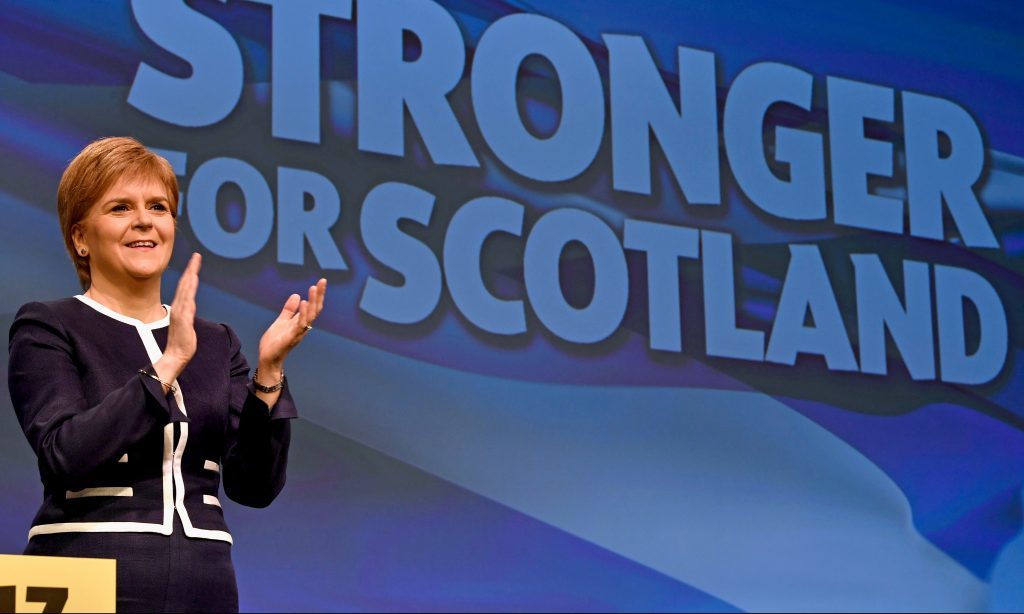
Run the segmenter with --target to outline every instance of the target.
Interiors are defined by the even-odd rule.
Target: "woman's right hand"
[[[196,311],[195,298],[199,281],[198,275],[201,265],[201,255],[194,252],[179,281],[173,301],[171,305],[167,344],[162,356],[153,366],[161,380],[169,384],[175,380],[195,354],[197,343],[194,322]]]

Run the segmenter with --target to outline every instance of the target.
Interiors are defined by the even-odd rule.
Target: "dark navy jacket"
[[[28,303],[19,310],[10,332],[9,389],[21,426],[37,456],[45,498],[28,536],[67,532],[151,532],[170,535],[177,513],[187,536],[232,542],[217,496],[222,479],[226,496],[247,506],[267,506],[283,488],[290,435],[289,419],[298,416],[287,386],[271,411],[252,391],[248,366],[235,333],[227,326],[196,318],[197,352],[175,383],[179,392],[165,396],[161,383],[137,371],[151,369],[166,346],[169,317],[147,324],[115,312],[84,296],[43,303]]]

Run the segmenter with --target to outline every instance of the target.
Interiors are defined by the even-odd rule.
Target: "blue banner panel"
[[[288,486],[270,509],[252,510],[224,500],[244,611],[508,611],[1021,610],[1024,579],[1024,313],[1024,10],[1012,2],[678,2],[401,0],[90,2],[15,0],[0,13],[0,191],[4,321],[9,326],[21,304],[80,292],[57,225],[55,189],[69,159],[101,135],[133,135],[172,163],[182,189],[175,250],[162,290],[168,301],[191,252],[203,253],[198,315],[234,326],[252,362],[260,335],[288,295],[327,277],[326,309],[286,367],[297,406]],[[36,465],[4,393],[0,433],[0,552],[20,552],[41,494]]]

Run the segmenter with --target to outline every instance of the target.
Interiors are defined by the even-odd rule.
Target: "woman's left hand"
[[[262,371],[278,372],[283,370],[283,363],[289,352],[299,343],[312,327],[312,325],[323,309],[326,279],[320,279],[316,285],[309,287],[308,298],[303,301],[298,293],[289,297],[278,317],[270,326],[261,338],[259,345],[259,365]]]

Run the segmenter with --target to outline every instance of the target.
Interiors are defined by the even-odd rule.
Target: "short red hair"
[[[68,252],[74,264],[83,290],[87,290],[92,283],[88,256],[83,256],[76,251],[73,239],[74,228],[82,223],[98,200],[119,180],[123,178],[154,177],[167,189],[171,216],[177,217],[179,188],[175,172],[167,160],[149,150],[136,139],[129,137],[105,137],[89,143],[69,164],[60,181],[57,196],[57,209],[59,222]]]

